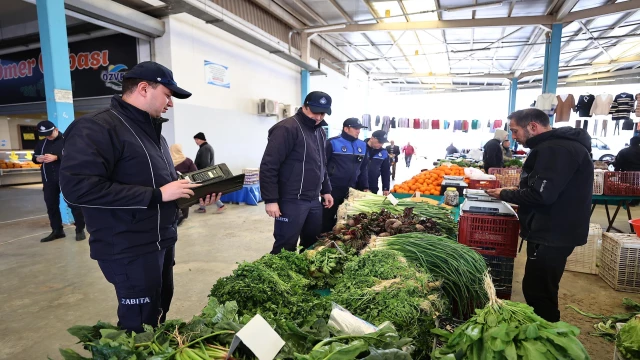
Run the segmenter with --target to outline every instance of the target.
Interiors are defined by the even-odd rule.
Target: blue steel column
[[[518,83],[518,78],[512,78],[511,80],[509,98],[509,105],[508,113],[510,114],[514,112],[515,110],[516,102],[516,98]],[[508,134],[508,138],[512,147],[516,145],[513,142],[512,134],[510,128],[509,129]]]
[[[553,24],[551,34],[550,41],[547,41],[545,48],[545,57],[543,75],[543,93],[551,93],[555,94],[557,89],[559,68],[560,52],[562,33],[562,24],[558,23],[559,24]],[[551,117],[551,124],[553,124],[553,117]]]
[[[64,4],[64,0],[36,0],[37,12],[44,73],[44,79],[48,119],[54,123],[60,131],[64,132],[69,125],[74,119],[74,109],[71,97],[71,84],[66,23]],[[68,224],[73,223],[73,216],[61,196],[60,207],[63,223]]]
[[[310,74],[308,70],[302,70],[301,73],[301,103],[300,101],[301,107],[304,103],[305,97],[309,94],[310,82]]]

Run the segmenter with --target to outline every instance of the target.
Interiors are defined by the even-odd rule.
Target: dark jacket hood
[[[531,149],[535,148],[537,146],[546,141],[557,139],[564,139],[573,141],[577,142],[587,149],[587,151],[591,151],[591,138],[589,134],[585,130],[568,127],[562,127],[564,128],[554,129],[549,131],[538,135],[533,137],[526,141],[526,146]]]
[[[309,117],[303,112],[302,108],[298,109],[297,115],[301,120],[302,118],[303,124],[304,124],[310,127],[315,128],[319,127],[328,126],[328,123],[324,120],[318,124],[317,125],[315,120]]]

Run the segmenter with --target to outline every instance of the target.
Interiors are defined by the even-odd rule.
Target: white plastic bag
[[[332,304],[332,309],[328,323],[328,326],[333,327],[345,334],[356,336],[360,336],[378,331],[377,327],[355,316],[347,310],[335,303]]]

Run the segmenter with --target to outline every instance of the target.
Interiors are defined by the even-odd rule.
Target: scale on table
[[[465,189],[464,192],[465,201],[460,205],[461,212],[489,215],[508,216],[518,216],[511,206],[505,202],[490,196],[483,190]]]
[[[202,184],[201,186],[191,189],[196,194],[189,198],[181,198],[176,200],[178,207],[183,208],[199,203],[200,198],[204,199],[207,195],[220,193],[225,194],[237,191],[243,188],[244,184],[245,174],[238,175],[234,176],[230,171],[226,164],[221,164],[206,168],[193,172],[179,175],[179,179],[187,179],[193,183]]]
[[[461,195],[468,188],[468,184],[464,182],[464,176],[457,176],[445,175],[441,184],[441,189],[440,193],[442,196],[448,187],[454,187]]]

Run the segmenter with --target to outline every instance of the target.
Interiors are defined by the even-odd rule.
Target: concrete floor
[[[38,240],[50,232],[40,185],[0,188],[0,322],[0,359],[60,359],[58,347],[79,348],[65,329],[76,324],[94,324],[99,320],[116,322],[116,300],[113,288],[103,277],[95,261],[90,259],[87,241],[77,242],[70,237],[44,244]],[[238,262],[255,260],[270,250],[272,243],[272,221],[267,217],[262,204],[258,206],[233,205],[223,214],[192,214],[179,229],[180,237],[177,245],[175,275],[175,295],[169,317],[188,319],[204,307],[211,287],[217,278],[230,274]],[[566,304],[573,304],[585,311],[599,313],[623,313],[622,298],[628,296],[640,302],[640,294],[615,292],[597,276],[566,272],[561,284],[560,301],[563,319],[583,329],[581,339],[594,359],[611,359],[614,345],[586,335],[594,322],[563,309]],[[521,286],[525,257],[520,255],[516,260],[513,300],[523,301]],[[605,225],[604,209],[596,209],[593,220]],[[619,216],[618,227],[626,231],[624,216]],[[397,175],[399,181],[409,175],[403,171]],[[640,208],[633,208],[633,212],[640,218]],[[73,235],[73,226],[66,232]]]

